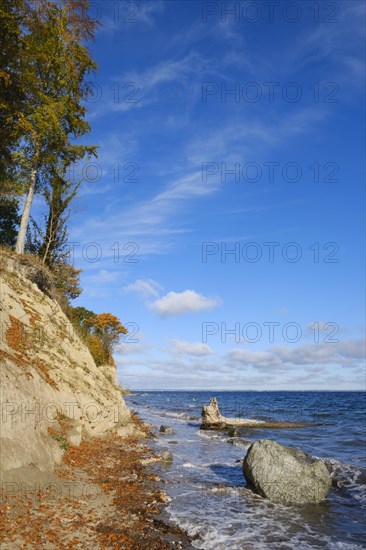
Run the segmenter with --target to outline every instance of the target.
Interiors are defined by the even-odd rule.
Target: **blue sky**
[[[81,282],[85,291],[76,303],[97,311],[115,313],[131,330],[116,352],[119,380],[131,389],[363,389],[365,381],[364,358],[364,84],[364,4],[360,2],[280,2],[270,8],[266,2],[241,2],[158,1],[138,2],[115,2],[92,2],[91,11],[102,24],[91,49],[100,69],[92,79],[96,93],[87,103],[92,132],[84,141],[100,145],[98,161],[74,168],[88,177],[73,207],[69,240],[74,243],[75,264],[83,270]]]

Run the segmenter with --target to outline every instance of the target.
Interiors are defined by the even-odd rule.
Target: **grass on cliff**
[[[97,334],[90,334],[82,325],[79,318],[75,313],[76,309],[72,306],[68,295],[62,292],[63,288],[67,287],[66,283],[60,283],[60,272],[56,273],[46,266],[36,254],[27,253],[23,255],[18,255],[11,249],[4,246],[0,246],[0,273],[7,271],[8,277],[12,271],[6,268],[6,262],[13,264],[14,280],[16,276],[15,273],[19,272],[38,287],[41,292],[58,303],[63,311],[70,321],[76,333],[88,348],[97,366],[98,365],[109,364],[114,366],[114,360],[112,354],[106,348],[103,342],[103,338]],[[67,272],[62,276],[67,278]],[[73,275],[78,270],[74,270]]]

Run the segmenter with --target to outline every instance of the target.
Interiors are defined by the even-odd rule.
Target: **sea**
[[[149,391],[134,394],[126,398],[127,403],[142,419],[158,429],[162,424],[175,430],[173,435],[158,435],[151,442],[157,452],[169,451],[173,457],[172,463],[164,466],[161,475],[165,481],[164,490],[171,499],[166,511],[171,521],[186,531],[193,539],[192,547],[201,549],[234,550],[337,549],[341,550],[366,549],[366,394],[362,392],[332,392],[198,391],[187,392]],[[333,485],[325,501],[316,505],[291,506],[273,503],[255,494],[247,488],[242,471],[242,461],[251,443],[260,439],[270,439],[282,444],[299,448],[324,461],[332,471]],[[281,421],[301,421],[316,424],[305,428],[287,429],[240,429],[240,436],[232,437],[220,432],[200,430],[201,408],[215,396],[218,400],[220,411],[225,416]]]

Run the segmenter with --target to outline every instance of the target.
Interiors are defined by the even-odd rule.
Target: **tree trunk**
[[[30,214],[34,193],[36,182],[37,172],[37,168],[32,168],[30,176],[30,184],[23,211],[17,239],[15,251],[19,254],[24,254],[25,243],[26,237]]]
[[[47,263],[48,257],[50,250],[51,245],[55,235],[54,222],[54,218],[53,205],[51,201],[50,208],[47,223],[45,239],[40,251],[42,254],[42,263],[45,264]],[[57,221],[56,224],[57,227]],[[41,249],[44,248],[44,250]]]

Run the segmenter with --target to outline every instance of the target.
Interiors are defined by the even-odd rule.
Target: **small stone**
[[[230,437],[240,437],[240,429],[236,427],[230,427],[227,431],[227,433],[229,436]]]
[[[175,434],[174,430],[170,427],[165,425],[161,425],[159,431],[161,434],[168,435],[173,435]]]
[[[161,461],[167,463],[171,463],[173,460],[173,456],[169,451],[165,451],[160,455],[161,457]]]

